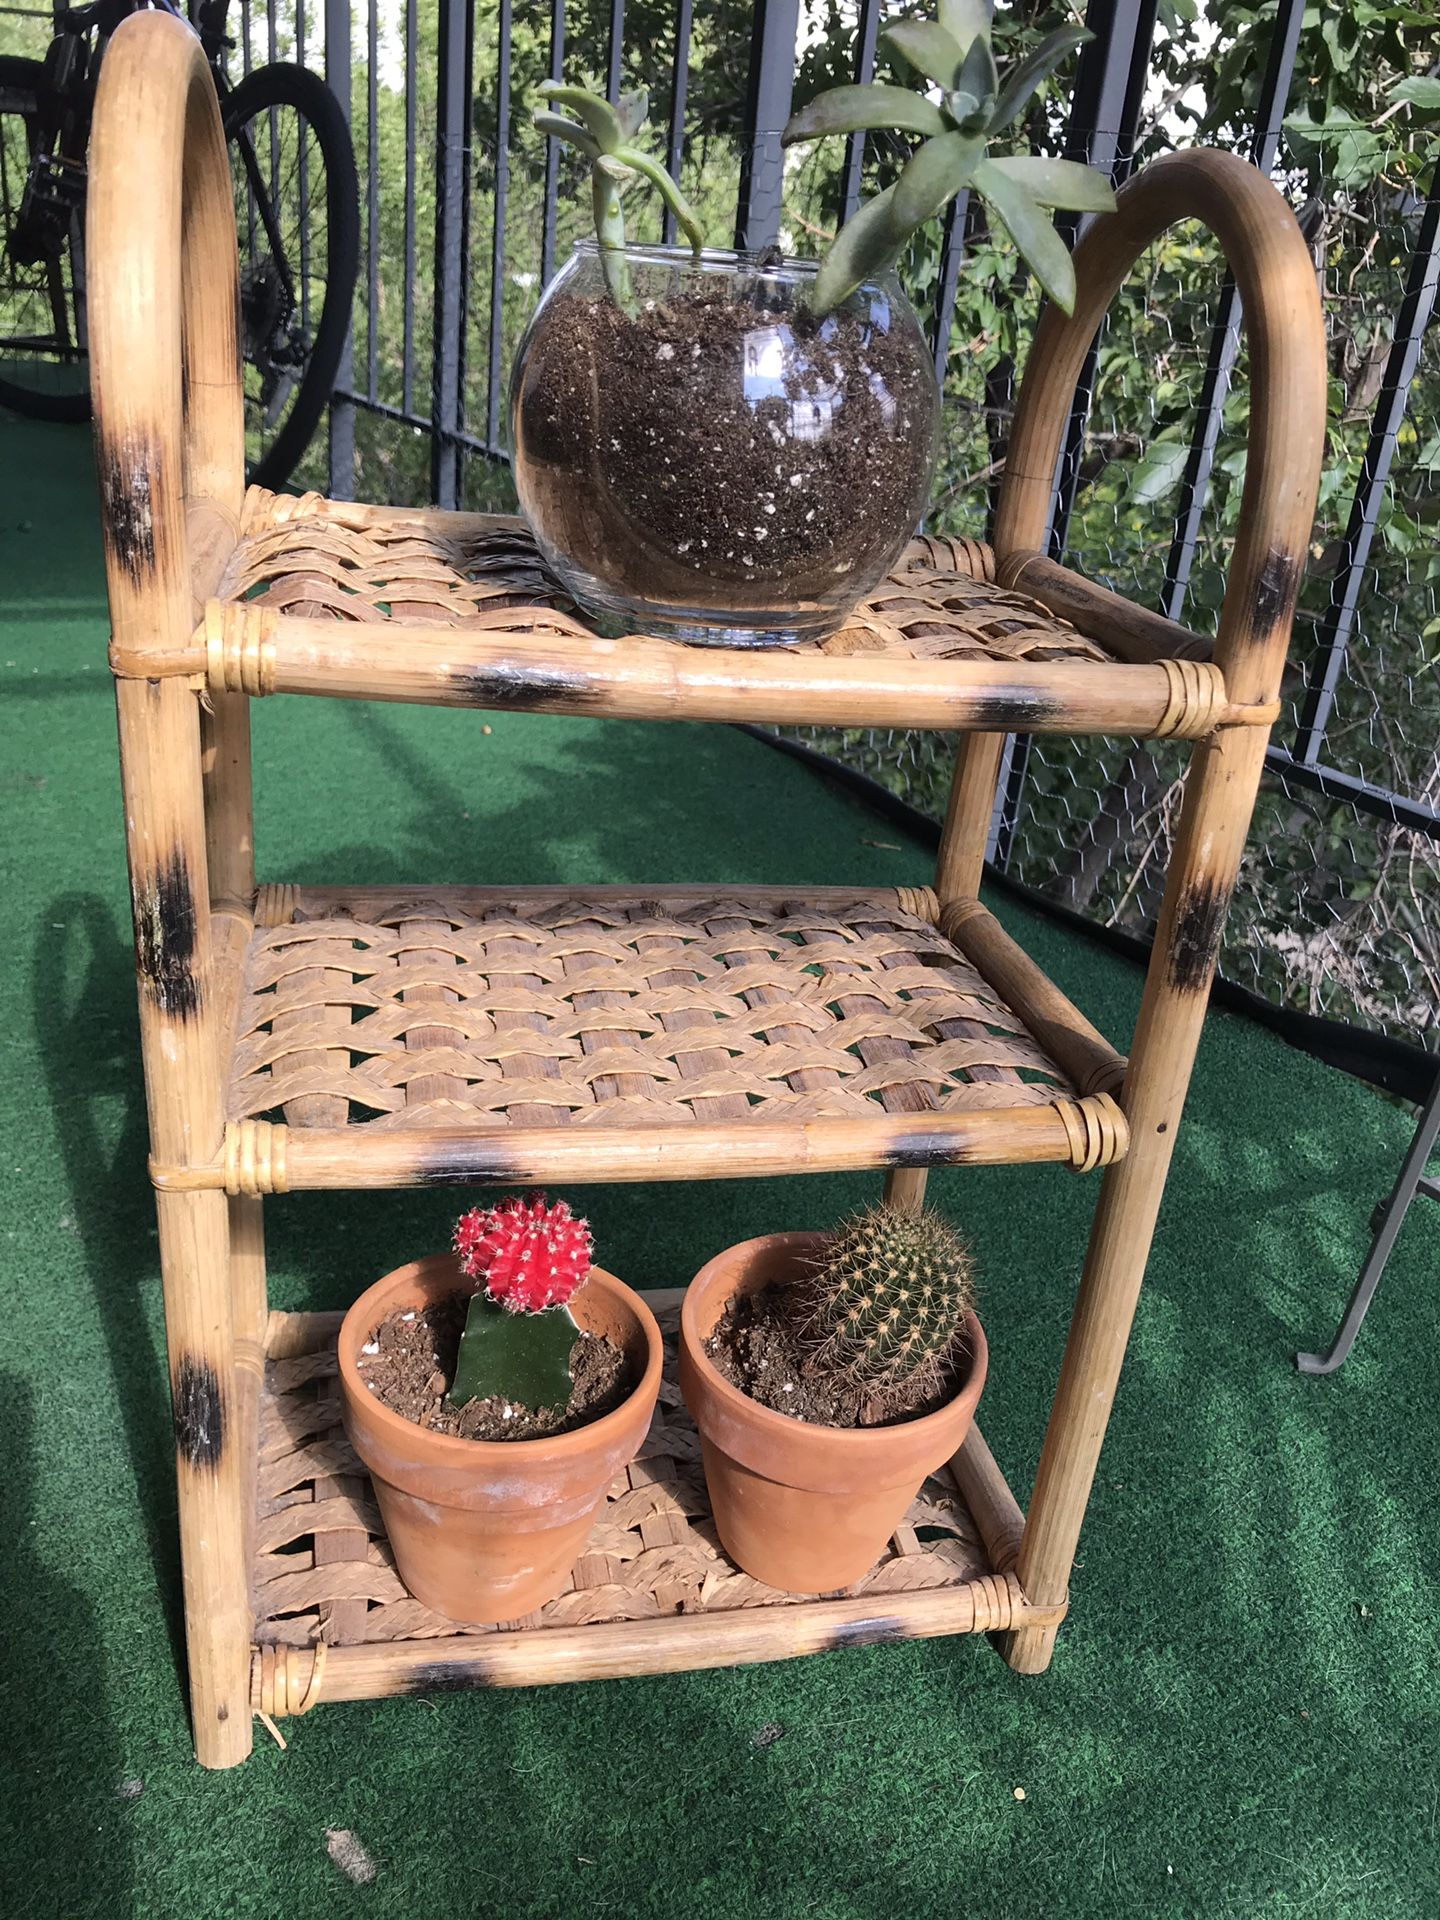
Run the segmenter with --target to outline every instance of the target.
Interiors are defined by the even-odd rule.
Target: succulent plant
[[[972,1264],[965,1245],[941,1217],[930,1211],[911,1213],[881,1204],[855,1216],[841,1226],[797,1294],[812,1366],[826,1374],[851,1378],[883,1396],[909,1386],[926,1373],[938,1373],[958,1345],[973,1301]]]
[[[1047,294],[1067,313],[1074,311],[1075,283],[1070,253],[1044,208],[1107,212],[1115,204],[1111,186],[1103,173],[1078,163],[1038,156],[988,157],[987,145],[1017,119],[1040,84],[1090,34],[1081,26],[1065,26],[1050,35],[1001,80],[991,46],[992,0],[939,0],[936,19],[905,19],[886,28],[880,36],[926,84],[922,91],[881,83],[839,86],[819,95],[791,117],[781,137],[784,145],[883,128],[924,136],[894,183],[866,203],[842,228],[828,250],[816,279],[812,305],[822,315],[846,299],[862,282],[896,263],[912,234],[968,186],[1005,228]]]
[[[590,1272],[593,1241],[589,1226],[562,1201],[549,1205],[542,1194],[529,1201],[517,1196],[485,1209],[471,1209],[456,1223],[454,1247],[466,1276],[481,1283],[470,1303],[448,1400],[456,1408],[497,1394],[535,1409],[567,1404],[571,1389],[570,1354],[579,1330],[567,1305]]]
[[[638,177],[659,190],[697,257],[706,242],[695,213],[666,169],[634,142],[648,115],[648,95],[641,90],[621,96],[616,105],[586,88],[547,80],[538,89],[548,105],[534,113],[534,125],[540,132],[574,147],[591,161],[592,200],[596,233],[609,289],[617,304],[630,305],[628,277],[622,253],[626,241],[621,192]],[[556,106],[569,112],[550,111]]]

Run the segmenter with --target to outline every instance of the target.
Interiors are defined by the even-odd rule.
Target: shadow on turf
[[[148,1337],[144,1294],[159,1287],[159,1257],[151,1192],[146,1175],[147,1137],[134,998],[134,963],[128,927],[122,936],[107,903],[91,893],[60,895],[43,910],[33,969],[33,1014],[68,1191],[77,1247],[93,1292],[109,1362],[108,1394],[120,1415],[136,1484],[136,1499],[179,1673],[184,1658],[179,1559],[175,1523],[174,1459],[167,1375]],[[117,1129],[105,1112],[119,1104],[124,1114]]]
[[[0,1374],[0,1540],[4,1541],[13,1604],[6,1609],[5,1665],[6,1824],[15,1826],[5,1865],[17,1871],[25,1864],[27,1884],[17,1890],[18,1911],[44,1912],[47,1871],[53,1871],[60,1886],[85,1889],[85,1912],[117,1916],[132,1912],[133,1860],[122,1781],[124,1764],[114,1737],[106,1665],[96,1612],[81,1587],[61,1578],[33,1550],[39,1535],[29,1504],[38,1451],[29,1381],[18,1375]]]

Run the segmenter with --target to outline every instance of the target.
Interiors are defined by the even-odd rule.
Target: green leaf
[[[540,83],[538,90],[547,100],[572,111],[583,122],[602,152],[610,152],[623,142],[624,132],[619,116],[607,101],[587,89],[548,80]]]
[[[637,147],[625,146],[613,157],[655,187],[675,214],[677,223],[689,240],[693,252],[698,256],[705,243],[705,236],[698,217],[667,170],[654,158]]]
[[[1165,496],[1178,485],[1185,471],[1189,449],[1183,441],[1163,441],[1152,444],[1131,471],[1125,498],[1128,506],[1143,506]]]
[[[1078,163],[1038,156],[1013,156],[993,160],[993,166],[1025,190],[1040,206],[1079,211],[1107,212],[1113,210],[1115,202],[1114,192],[1108,179],[1098,170]]]
[[[996,66],[986,38],[977,37],[973,41],[962,63],[954,89],[946,98],[947,109],[963,131],[979,131],[987,122],[998,85]]]
[[[537,130],[548,137],[555,138],[575,147],[593,161],[599,157],[600,149],[586,129],[578,123],[560,115],[537,110],[533,116],[533,123]]]
[[[642,89],[621,95],[616,105],[617,117],[626,137],[632,140],[648,118],[649,101],[648,93]]]
[[[844,226],[829,249],[816,276],[812,308],[817,317],[822,317],[849,297],[867,279],[893,265],[911,231],[894,219],[895,186],[891,186],[866,203]]]
[[[567,1404],[572,1387],[569,1356],[579,1331],[567,1305],[529,1313],[507,1312],[482,1289],[472,1299],[460,1341],[454,1377],[448,1398],[452,1407],[461,1408],[473,1399],[496,1397],[519,1402],[533,1411]]]
[[[1078,26],[1067,26],[1051,34],[1011,71],[1000,91],[989,129],[992,135],[1010,125],[1023,110],[1036,90],[1074,49],[1093,38],[1089,30]]]
[[[931,21],[907,20],[886,28],[880,36],[917,72],[947,90],[955,86],[964,55],[961,45],[941,26]]]
[[[1073,313],[1075,296],[1074,266],[1063,241],[1032,195],[989,160],[982,160],[975,170],[971,184],[1008,231],[1020,253],[1048,296],[1067,314]]]
[[[938,11],[939,24],[963,50],[969,47],[976,37],[983,36],[988,40],[993,14],[992,0],[939,0]]]
[[[783,146],[833,135],[882,128],[931,136],[944,132],[948,124],[940,109],[921,95],[902,87],[877,83],[835,87],[821,94],[791,116],[781,136]]]
[[[1391,102],[1404,101],[1426,110],[1440,109],[1440,78],[1429,76],[1414,75],[1403,79],[1392,88],[1389,95]]]
[[[968,183],[985,149],[984,136],[951,131],[926,141],[910,159],[894,185],[893,222],[908,235],[931,218]]]

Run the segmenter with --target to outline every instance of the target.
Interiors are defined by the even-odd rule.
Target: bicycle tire
[[[274,489],[282,488],[307,449],[331,395],[349,327],[359,263],[359,209],[358,182],[349,127],[338,100],[320,76],[294,64],[280,63],[254,69],[222,101],[222,120],[228,142],[239,129],[269,107],[287,107],[299,114],[313,132],[325,166],[327,254],[325,296],[309,362],[276,438],[248,471],[250,482]]]
[[[88,392],[60,394],[30,388],[0,376],[0,405],[24,417],[58,424],[82,424],[91,417],[91,404]],[[41,62],[18,56],[0,56],[0,92],[36,96],[43,69]]]

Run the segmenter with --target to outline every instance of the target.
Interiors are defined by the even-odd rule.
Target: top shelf
[[[1268,721],[1268,712],[1229,704],[1221,671],[1204,657],[1207,643],[1037,555],[1010,555],[998,572],[993,550],[979,542],[923,536],[912,542],[892,573],[837,632],[823,642],[765,650],[698,647],[642,635],[611,639],[595,634],[546,568],[522,519],[369,506],[249,490],[239,537],[189,646],[161,657],[112,655],[118,672],[203,673],[215,691],[282,692],[630,718],[1199,738],[1221,724]]]

